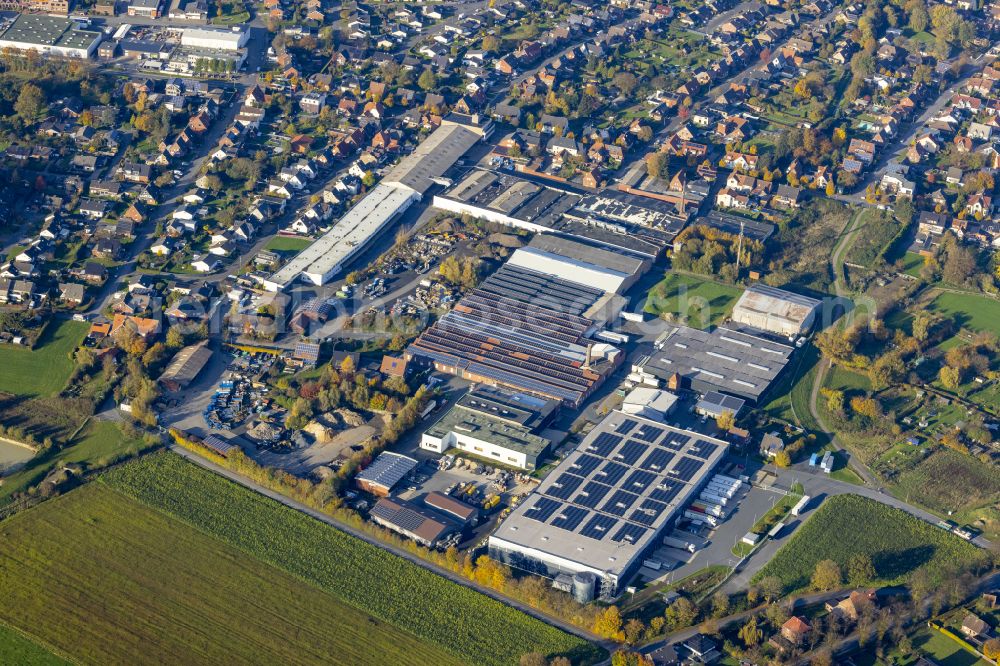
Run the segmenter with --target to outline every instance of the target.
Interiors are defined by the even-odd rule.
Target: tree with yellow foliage
[[[592,629],[594,634],[602,638],[612,640],[619,642],[623,642],[625,638],[621,613],[617,606],[611,605],[596,615]]]

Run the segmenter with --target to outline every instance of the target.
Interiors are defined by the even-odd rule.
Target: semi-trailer
[[[676,537],[668,536],[664,536],[663,541],[664,545],[674,548],[685,550],[692,553],[695,552],[696,548],[695,544]]]
[[[719,522],[717,517],[704,513],[697,512],[689,509],[684,512],[684,517],[694,522],[707,524],[713,527],[717,526]]]

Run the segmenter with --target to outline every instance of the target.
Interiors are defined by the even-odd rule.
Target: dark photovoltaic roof
[[[516,508],[491,537],[491,544],[503,548],[504,542],[550,554],[599,571],[622,572],[631,563],[687,503],[724,454],[727,445],[723,441],[615,410],[603,420],[543,481],[533,495]]]
[[[370,466],[357,474],[357,480],[390,489],[418,465],[417,461],[407,456],[391,452],[382,452]]]

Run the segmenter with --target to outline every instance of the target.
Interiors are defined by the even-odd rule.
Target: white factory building
[[[226,51],[235,51],[244,47],[248,39],[248,31],[235,26],[232,30],[198,27],[196,28],[184,28],[181,32],[181,46],[193,48]]]
[[[306,248],[264,282],[264,287],[271,291],[283,290],[300,279],[315,285],[324,285],[342,271],[347,263],[367,248],[376,237],[424,195],[482,136],[459,124],[443,124],[409,155],[405,157],[384,177],[382,181],[345,214],[329,231]]]
[[[651,265],[648,260],[597,247],[549,234],[539,234],[526,246],[515,251],[507,262],[511,265],[527,268],[545,274],[552,275],[571,282],[596,288],[611,294],[619,294],[627,290]]]
[[[315,285],[324,285],[342,270],[344,263],[357,254],[372,238],[409,208],[414,202],[419,200],[419,195],[411,190],[379,184],[343,216],[332,229],[303,250],[264,283],[265,288],[276,292],[300,277],[305,281]]]
[[[490,557],[518,568],[556,578],[562,575],[583,576],[593,587],[578,596],[582,602],[596,595],[609,600],[619,595],[638,571],[646,557],[661,546],[663,536],[672,529],[690,501],[698,497],[727,450],[727,442],[696,432],[677,428],[661,422],[613,410],[581,443],[550,472],[533,493],[519,503],[488,539]]]
[[[94,55],[102,38],[102,32],[79,29],[74,22],[68,19],[37,14],[20,14],[14,20],[0,35],[0,49],[13,49],[19,51],[35,51],[39,53],[71,58],[87,59]]]
[[[747,289],[735,305],[731,317],[732,321],[764,331],[790,337],[804,334],[812,327],[816,313],[821,303],[819,300],[763,284],[757,284]]]

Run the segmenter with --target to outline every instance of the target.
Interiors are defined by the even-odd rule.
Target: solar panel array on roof
[[[654,426],[647,424],[643,424],[639,430],[639,434],[635,436],[640,440],[647,442],[655,441],[657,437],[663,433],[663,430]]]
[[[562,505],[558,502],[546,497],[538,497],[535,501],[531,508],[525,514],[526,517],[542,522],[547,521]]]
[[[647,451],[648,447],[641,443],[634,441],[630,441],[623,445],[614,458],[630,466],[635,464],[643,455]]]
[[[638,424],[633,420],[626,420],[618,425],[614,432],[620,434],[627,434]]]
[[[631,516],[632,521],[641,523],[647,525],[652,525],[660,515],[667,511],[670,507],[665,503],[649,499],[642,502],[637,510]]]
[[[586,561],[590,570],[608,571],[622,567],[639,551],[622,551],[629,546],[642,547],[643,542],[662,530],[696,492],[709,467],[721,458],[725,443],[690,431],[684,431],[640,417],[614,412],[550,473],[536,491],[536,498],[517,507],[491,538],[491,547],[495,540],[506,540],[534,551],[552,553],[563,561]],[[529,523],[519,523],[521,517],[530,519]],[[559,528],[555,534],[549,528]]]
[[[668,464],[673,458],[675,454],[660,448],[655,448],[640,465],[644,469],[658,473],[663,472]]]
[[[591,481],[586,484],[577,496],[574,501],[578,504],[591,508],[596,507],[611,489],[610,486],[599,483],[595,481]]]
[[[600,540],[604,538],[610,529],[614,527],[618,522],[615,518],[608,516],[598,514],[593,516],[581,531],[581,535],[591,538]]]
[[[636,525],[623,525],[612,538],[613,541],[618,542],[626,541],[630,543],[637,543],[641,537],[648,531],[644,528]]]
[[[588,514],[587,508],[569,506],[565,506],[557,517],[550,522],[552,526],[569,531],[574,531]]]
[[[603,506],[603,511],[619,516],[623,516],[632,506],[638,500],[639,495],[621,490],[617,490]]]
[[[657,485],[650,494],[650,498],[663,502],[670,502],[684,488],[683,484],[671,481],[664,480]]]
[[[608,433],[600,433],[587,448],[587,450],[599,456],[606,456],[618,446],[622,442],[622,437]]]
[[[717,447],[717,445],[706,441],[698,441],[693,444],[689,450],[690,454],[703,459],[707,459]]]
[[[550,489],[549,494],[560,499],[568,499],[583,482],[583,478],[570,473],[562,473]]]
[[[702,466],[703,462],[699,460],[685,456],[677,463],[673,466],[674,476],[683,481],[689,481]]]

